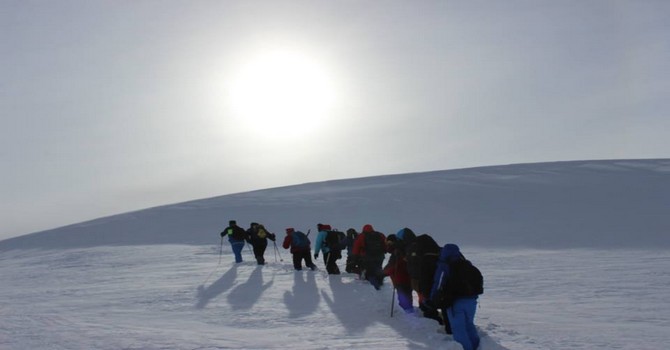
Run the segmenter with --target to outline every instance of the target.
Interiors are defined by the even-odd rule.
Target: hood
[[[446,244],[442,249],[441,251],[440,258],[441,261],[450,262],[457,260],[462,257],[462,255],[459,248],[456,244]]]

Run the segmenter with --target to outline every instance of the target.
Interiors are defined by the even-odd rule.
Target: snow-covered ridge
[[[283,228],[291,226],[306,231],[320,222],[327,222],[343,230],[350,227],[359,228],[369,222],[382,232],[393,233],[406,226],[420,233],[429,233],[442,242],[451,241],[469,245],[550,248],[583,247],[670,247],[670,159],[645,159],[641,160],[599,160],[507,165],[318,182],[235,194],[169,205],[113,216],[0,241],[0,251],[24,248],[72,248],[111,245],[191,244],[199,245],[217,243],[219,233],[229,219],[237,219],[243,226],[252,221],[262,222],[273,232],[283,232]]]

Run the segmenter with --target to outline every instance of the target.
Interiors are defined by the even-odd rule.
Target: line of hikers
[[[317,228],[318,232],[313,249],[313,256],[316,260],[321,252],[328,274],[341,274],[336,261],[342,258],[342,250],[347,249],[346,272],[357,274],[378,290],[382,288],[384,277],[389,276],[397,295],[398,305],[407,313],[415,313],[413,292],[418,295],[418,306],[424,316],[435,320],[445,327],[446,334],[453,334],[453,338],[463,346],[464,350],[473,350],[478,348],[480,341],[474,323],[478,295],[483,294],[483,279],[480,271],[466,259],[456,244],[446,244],[441,248],[429,234],[416,235],[410,228],[404,228],[387,237],[368,224],[364,225],[360,234],[351,227],[346,233],[335,230],[329,225],[318,223]],[[227,236],[235,255],[236,264],[242,262],[242,252],[245,242],[251,244],[257,263],[262,266],[265,262],[263,256],[269,240],[276,241],[276,235],[267,231],[263,225],[252,222],[248,230],[244,230],[231,220],[228,227],[220,234],[222,238]],[[312,250],[309,235],[293,228],[287,228],[282,247],[291,251],[294,270],[302,270],[302,262],[312,270],[318,269],[312,260]],[[388,252],[391,256],[383,267],[385,256]]]

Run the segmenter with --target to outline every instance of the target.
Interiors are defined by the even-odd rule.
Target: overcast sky
[[[258,189],[324,180],[513,163],[588,159],[669,158],[670,147],[670,1],[314,1],[0,1],[0,192],[0,239],[141,208]]]

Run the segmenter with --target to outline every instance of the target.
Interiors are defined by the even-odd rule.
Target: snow
[[[221,243],[218,234],[230,218],[242,223],[259,221],[283,238],[283,227],[294,226],[306,231],[322,221],[344,229],[370,223],[388,235],[405,226],[433,235],[439,244],[458,243],[464,254],[482,270],[485,278],[485,294],[481,296],[475,322],[482,336],[481,350],[521,349],[666,349],[670,338],[667,334],[670,324],[670,252],[668,211],[670,202],[670,160],[624,160],[527,164],[323,182],[243,193],[153,208],[0,241],[0,349],[262,349],[285,348],[308,349],[462,349],[435,321],[402,312],[396,304],[391,318],[392,288],[388,282],[378,291],[352,274],[329,276],[318,258],[319,271],[293,271],[289,251],[268,245],[265,267],[256,265],[249,249],[245,247],[243,264],[235,264],[228,242]]]

